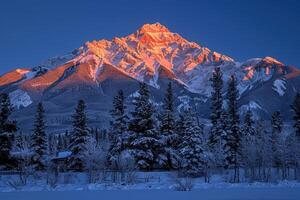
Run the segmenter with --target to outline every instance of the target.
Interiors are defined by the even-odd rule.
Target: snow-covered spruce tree
[[[35,170],[45,170],[46,166],[46,161],[48,153],[48,149],[47,138],[45,130],[45,111],[42,103],[37,104],[37,108],[34,125],[33,133],[31,138],[32,142],[31,147],[33,154],[32,160],[32,164]]]
[[[160,115],[160,121],[161,121],[159,129],[160,129],[160,142],[161,146],[160,148],[160,152],[158,156],[159,165],[163,168],[168,170],[177,168],[179,159],[177,150],[179,143],[179,138],[177,133],[175,130],[175,123],[174,102],[174,98],[173,93],[172,84],[171,81],[168,85],[164,100],[163,109]]]
[[[245,114],[243,123],[241,126],[241,154],[242,165],[243,165],[245,172],[245,176],[250,178],[253,179],[254,170],[256,167],[256,149],[255,138],[256,136],[255,123],[253,119],[253,115],[251,110],[249,109],[248,109]]]
[[[237,88],[237,81],[234,75],[232,75],[229,81],[228,86],[227,96],[228,106],[227,112],[228,114],[228,127],[227,134],[225,138],[225,151],[226,167],[233,168],[234,168],[234,182],[239,182],[239,178],[240,156],[240,142],[241,144],[240,130],[239,123],[240,123],[238,111],[238,105],[237,103],[239,94]]]
[[[283,150],[284,146],[283,145],[283,141],[284,139],[282,135],[283,123],[281,115],[279,111],[276,111],[272,114],[271,118],[271,122],[272,130],[271,135],[272,149],[273,157],[272,155],[273,163],[273,167],[278,168],[282,167],[283,163]]]
[[[229,124],[228,111],[226,109],[222,109],[221,118],[221,120],[220,120],[222,124],[221,125],[223,131],[221,135],[221,140],[223,140],[223,142],[226,138],[227,132],[230,127]]]
[[[83,100],[79,100],[75,113],[73,117],[73,129],[71,137],[70,146],[69,148],[72,153],[69,159],[68,164],[69,169],[76,171],[83,171],[85,167],[84,158],[85,160],[86,150],[86,143],[88,136],[89,132],[87,126],[87,119],[85,111],[86,105],[85,107],[85,103]]]
[[[295,122],[294,125],[295,130],[297,139],[298,139],[299,144],[300,142],[300,92],[297,92],[297,93],[292,106],[292,110],[294,111],[294,115],[293,118]]]
[[[294,125],[295,131],[294,138],[296,138],[297,142],[297,143],[293,145],[298,147],[295,148],[298,149],[300,148],[300,92],[297,92],[292,107],[293,112],[294,110],[294,114],[293,118],[295,122],[294,121]],[[295,168],[294,166],[295,172],[295,178],[298,179],[299,174],[298,170],[299,170],[300,163],[300,159],[298,151],[294,153],[299,157],[296,157],[295,160]]]
[[[179,154],[181,159],[180,166],[181,170],[185,175],[190,176],[196,176],[200,175],[204,173],[205,163],[205,158],[203,146],[203,127],[197,125],[196,121],[190,109],[186,109],[181,115],[182,122],[182,131],[183,129],[182,137],[183,135],[182,142],[180,145]]]
[[[247,139],[250,135],[251,136],[255,135],[255,131],[253,115],[252,111],[249,108],[246,112],[246,113],[244,117],[244,121],[241,127],[241,137],[246,137]]]
[[[127,144],[126,137],[127,139],[128,125],[129,117],[128,117],[126,109],[127,108],[125,104],[125,98],[122,90],[119,90],[113,101],[113,108],[110,112],[112,118],[110,130],[110,145],[108,157],[108,160],[111,166],[111,167],[119,169],[118,163],[118,159]]]
[[[129,147],[135,158],[138,168],[145,170],[149,170],[153,169],[155,163],[158,150],[159,146],[159,140],[155,125],[155,120],[153,116],[154,111],[153,106],[150,100],[150,96],[148,88],[145,83],[141,83],[138,93],[133,102],[134,107],[134,111],[131,113],[132,117],[129,124]]]
[[[17,152],[19,152],[20,151],[22,147],[23,133],[21,132],[17,132],[14,137],[12,148],[12,151]]]
[[[210,155],[214,155],[213,164],[214,168],[223,168],[224,164],[224,138],[226,135],[226,128],[227,130],[226,119],[227,113],[223,110],[223,105],[222,87],[223,87],[222,73],[219,67],[217,67],[214,71],[211,79],[210,80],[212,85],[211,102],[211,111],[210,118],[212,126],[211,127],[208,140],[208,145],[210,148]]]
[[[179,147],[179,145],[182,143],[183,139],[183,134],[185,129],[184,124],[184,116],[182,112],[181,111],[176,119],[175,123],[174,127],[175,126],[174,130],[175,130],[178,137],[178,144],[176,148],[176,149],[178,153]],[[178,164],[180,164],[179,162]]]
[[[211,112],[210,117],[212,125],[210,133],[209,142],[210,146],[214,147],[221,139],[223,132],[223,128],[222,126],[224,125],[222,121],[223,104],[222,89],[223,85],[222,74],[221,70],[218,66],[214,71],[211,80],[212,85],[211,102]]]
[[[4,93],[0,95],[0,166],[7,168],[12,168],[16,166],[16,161],[10,156],[11,148],[12,150],[13,135],[14,137],[13,133],[17,131],[17,129],[16,122],[11,120],[10,117],[12,113],[12,107],[11,105],[9,96]]]

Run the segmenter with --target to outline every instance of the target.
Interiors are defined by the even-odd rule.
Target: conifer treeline
[[[177,170],[187,176],[205,176],[207,182],[212,173],[228,170],[233,173],[232,182],[240,182],[240,170],[244,171],[245,176],[254,180],[260,180],[269,181],[275,168],[281,175],[282,180],[287,178],[292,168],[295,179],[299,179],[298,169],[299,170],[300,154],[298,150],[300,146],[300,93],[298,92],[291,107],[294,112],[294,124],[293,131],[286,133],[280,111],[276,111],[270,116],[270,124],[260,119],[256,121],[250,109],[246,111],[245,116],[240,116],[238,101],[239,97],[236,78],[233,74],[225,85],[220,68],[216,68],[211,78],[212,91],[211,96],[211,104],[210,125],[201,124],[198,118],[199,114],[190,107],[185,108],[182,112],[178,112],[175,106],[172,84],[168,85],[160,111],[156,111],[149,89],[145,83],[141,83],[138,91],[131,104],[134,108],[129,111],[123,91],[119,90],[113,101],[113,107],[110,112],[111,116],[111,122],[106,134],[102,134],[88,127],[88,120],[85,110],[86,106],[83,100],[79,101],[73,117],[73,129],[54,137],[46,134],[45,112],[42,103],[38,104],[36,118],[33,132],[29,138],[27,134],[14,134],[17,130],[15,121],[11,121],[10,117],[12,110],[8,95],[2,94],[1,99],[0,126],[0,164],[7,169],[20,168],[20,162],[28,161],[28,165],[32,166],[35,170],[44,170],[53,165],[51,156],[61,151],[69,151],[70,155],[66,157],[65,169],[77,171],[93,170],[102,162],[107,169],[117,170],[121,168],[122,161],[130,157],[135,163],[136,168],[140,170]],[[13,154],[13,152],[23,152],[22,156]]]

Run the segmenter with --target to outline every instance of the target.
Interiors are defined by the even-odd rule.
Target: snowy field
[[[108,180],[90,184],[87,183],[86,174],[71,174],[71,176],[61,176],[61,178],[55,186],[46,184],[45,180],[29,179],[27,184],[15,188],[7,183],[18,180],[18,176],[0,176],[0,200],[40,200],[69,199],[76,200],[105,199],[124,199],[153,200],[164,199],[175,200],[177,199],[194,200],[224,199],[233,200],[238,199],[253,200],[267,199],[274,200],[300,200],[300,183],[292,181],[285,181],[273,183],[258,183],[260,182],[232,184],[227,182],[225,176],[213,176],[210,183],[205,183],[202,178],[192,179],[178,179],[175,173],[157,172],[152,172],[146,173],[138,172],[136,176],[135,182],[130,184],[122,182],[114,183]],[[189,182],[192,187],[191,191],[183,192],[178,192],[178,181],[184,183]],[[64,177],[68,177],[68,183],[64,182]]]
[[[198,189],[194,190],[190,192],[179,192],[168,190],[134,190],[126,191],[122,190],[114,191],[89,191],[85,190],[81,191],[65,191],[61,192],[57,191],[29,192],[22,192],[0,193],[0,199],[3,200],[69,200],[98,200],[102,199],[107,200],[117,200],[121,199],[130,200],[158,200],[162,199],[171,200],[300,200],[300,188],[275,188],[269,187],[271,188],[220,188]]]

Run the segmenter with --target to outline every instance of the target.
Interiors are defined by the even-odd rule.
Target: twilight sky
[[[300,67],[299,59],[300,53],[300,1],[296,0],[218,0],[138,0],[107,0],[103,1],[89,0],[10,0],[1,0],[0,7],[0,74],[16,68],[31,67],[40,63],[48,58],[66,53],[80,46],[87,41],[98,39],[109,39],[116,37],[124,36],[136,31],[139,27],[146,23],[159,22],[169,28],[172,32],[176,32],[188,40],[196,42],[218,52],[228,55],[238,61],[243,61],[249,58],[271,56],[289,65]]]

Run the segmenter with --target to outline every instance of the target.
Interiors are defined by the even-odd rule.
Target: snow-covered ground
[[[17,183],[20,178],[16,175],[6,176],[0,176],[0,200],[20,199],[24,200],[28,199],[32,200],[39,199],[47,200],[48,199],[78,199],[82,200],[95,199],[152,199],[170,199],[174,200],[179,199],[226,199],[230,200],[239,199],[282,199],[287,200],[300,199],[300,183],[293,181],[285,181],[273,183],[257,183],[259,182],[250,183],[242,182],[244,183],[234,184],[226,182],[226,176],[222,176],[216,175],[211,178],[211,183],[205,183],[203,178],[189,179],[193,187],[191,192],[178,192],[178,180],[184,182],[188,179],[177,179],[176,173],[158,172],[139,172],[134,175],[135,179],[134,183],[129,184],[124,182],[113,183],[109,180],[109,176],[104,180],[91,184],[87,184],[88,177],[84,174],[61,174],[57,184],[46,184],[46,178],[40,179],[38,178],[34,179],[30,178],[26,185],[20,186],[16,188],[11,186],[8,182]]]
[[[86,190],[80,191],[68,191],[60,192],[56,191],[30,192],[20,192],[4,193],[0,193],[0,200],[62,200],[97,200],[101,199],[108,200],[118,200],[122,199],[127,200],[158,200],[162,199],[175,200],[263,200],[299,200],[300,196],[300,188],[271,188],[219,188],[199,189],[189,192],[179,192],[167,190],[154,190],[116,191],[90,191]]]

